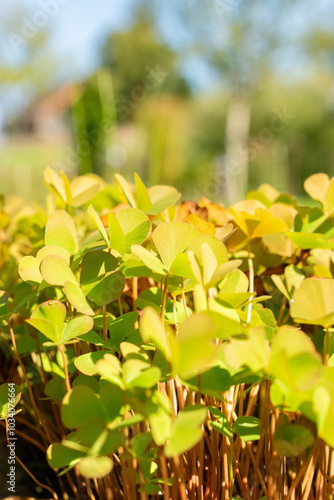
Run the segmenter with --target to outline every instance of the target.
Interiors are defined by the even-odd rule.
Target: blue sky
[[[4,21],[0,27],[0,59],[10,65],[18,64],[27,46],[26,42],[22,43],[12,37],[25,35],[24,28],[31,22],[36,23],[42,12],[42,20],[46,17],[45,27],[50,33],[48,48],[50,55],[43,68],[46,74],[51,73],[56,62],[57,67],[58,82],[67,81],[78,81],[93,73],[99,62],[99,49],[107,36],[113,30],[125,29],[131,22],[132,10],[139,0],[11,0],[0,6],[0,15]],[[172,15],[171,5],[161,4],[159,28],[174,49],[183,44],[186,37],[186,30]],[[9,114],[28,105],[32,97],[26,89],[13,85],[0,93],[0,118]],[[214,81],[214,76],[205,63],[192,56],[184,65],[183,70],[185,76],[191,75],[195,86],[200,90],[208,88],[210,82]],[[43,14],[47,10],[47,5],[57,9],[56,15]],[[8,20],[15,20],[15,29],[9,26]]]
[[[24,9],[25,17],[32,22],[42,9],[42,4],[56,3],[58,12],[52,18],[50,14],[46,27],[51,31],[50,46],[53,54],[63,62],[68,62],[71,66],[73,74],[84,74],[92,71],[96,63],[96,57],[98,45],[111,30],[125,27],[129,20],[133,0],[19,0],[14,0],[1,7],[2,13],[9,17],[13,16],[20,8]],[[7,35],[0,42],[7,45],[7,58],[18,57],[12,50]],[[17,22],[19,28],[24,26],[24,20],[20,14]]]
[[[111,30],[121,29],[130,23],[131,7],[136,0],[12,0],[0,5],[0,15],[3,21],[0,27],[0,59],[10,65],[18,64],[25,49],[25,43],[15,45],[12,34],[21,36],[26,24],[35,20],[43,9],[43,5],[50,3],[56,4],[57,12],[54,16],[48,15],[45,27],[50,31],[49,47],[50,57],[45,66],[45,73],[53,70],[53,65],[55,61],[59,62],[59,81],[79,80],[93,72],[98,62],[98,50],[103,40]],[[0,95],[0,125],[4,117],[16,110],[26,106],[30,100],[27,90],[23,91],[16,84],[3,89]],[[8,20],[15,18],[16,25],[13,31],[8,31]]]
[[[1,19],[14,16],[19,8],[24,8],[27,19],[32,20],[37,13],[42,10],[42,4],[54,3],[58,4],[58,13],[53,17],[49,17],[47,27],[51,32],[50,46],[54,56],[61,60],[64,66],[74,74],[83,75],[93,71],[97,61],[98,48],[107,34],[112,30],[124,28],[130,22],[132,8],[139,1],[135,0],[0,0],[2,4],[0,8]],[[292,30],[298,32],[318,20],[332,29],[334,9],[333,0],[306,0],[302,5],[304,9],[298,6],[296,14],[292,19],[286,19],[287,27],[292,20]],[[175,25],[176,19],[171,14],[174,2],[161,0],[160,19],[160,28],[163,33],[176,48],[182,41],[182,36],[186,39],[186,30],[180,25]],[[0,49],[1,57],[13,62],[17,56],[13,51],[8,40],[8,35],[2,30],[0,34]],[[213,18],[216,14],[215,9],[215,4],[239,5],[242,0],[201,0],[212,7]],[[19,15],[18,26],[21,20]],[[177,0],[181,2],[187,0]]]
[[[0,0],[2,4],[0,8],[0,14],[2,21],[17,15],[17,29],[19,35],[25,22],[18,13],[18,9],[24,9],[24,14],[29,21],[33,20],[43,10],[42,5],[56,3],[58,11],[56,15],[48,17],[46,27],[51,31],[50,46],[50,58],[45,67],[45,72],[52,71],[51,66],[53,59],[60,62],[60,78],[64,80],[78,80],[92,73],[98,63],[98,51],[106,36],[113,30],[125,28],[130,23],[132,8],[139,0]],[[297,33],[305,30],[313,23],[318,21],[332,29],[334,9],[333,0],[306,0],[296,8],[295,15],[286,20],[287,33]],[[166,39],[176,48],[186,42],[187,38],[186,23],[183,27],[172,14],[174,5],[172,0],[161,0],[159,27]],[[191,57],[187,60],[184,69],[185,74],[191,75],[193,80],[199,89],[207,89],[214,80],[213,75],[205,63],[198,58]],[[8,35],[5,30],[6,21],[0,27],[0,56],[3,61],[13,64],[19,60],[20,54],[11,47]],[[283,70],[287,74],[300,69],[295,65],[296,61],[302,62],[298,54],[294,56],[292,51],[292,60],[288,58],[280,59],[278,65],[287,65]],[[217,14],[214,7],[216,1],[220,5],[224,2],[231,5],[238,5],[242,0],[201,0],[212,7],[213,19]],[[259,18],[264,17],[265,23],[265,7],[259,14]],[[1,98],[0,99],[7,107],[7,98]],[[187,0],[173,0],[182,2]]]

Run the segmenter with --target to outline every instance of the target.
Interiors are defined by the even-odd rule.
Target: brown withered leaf
[[[229,217],[226,208],[221,205],[210,202],[207,198],[202,197],[198,202],[198,206],[202,209],[206,209],[208,213],[208,217],[206,220],[213,223],[217,226],[223,226],[227,225],[229,221]]]
[[[176,209],[175,220],[177,221],[188,222],[188,218],[190,214],[195,214],[202,218],[206,223],[208,220],[208,208],[199,206],[196,202],[192,201],[183,201]]]

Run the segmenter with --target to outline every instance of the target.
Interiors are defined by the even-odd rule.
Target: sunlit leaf
[[[189,257],[186,253],[178,253],[169,271],[171,275],[179,276],[185,278],[191,279],[195,279],[192,269]]]
[[[78,312],[92,316],[95,314],[91,307],[89,305],[87,301],[85,296],[78,285],[67,280],[64,284],[64,290],[66,297],[69,302]]]
[[[70,184],[70,188],[72,196],[72,200],[71,204],[75,207],[78,207],[90,201],[100,190],[102,186],[102,181],[98,177],[91,174],[85,174],[87,175],[82,175],[73,179]]]
[[[51,468],[57,469],[77,463],[79,459],[83,456],[84,452],[68,448],[60,443],[53,443],[48,447],[47,452],[47,459],[49,464]]]
[[[132,191],[132,189],[126,180],[123,176],[117,173],[115,173],[115,177],[123,192],[127,200],[131,207],[136,207],[136,205],[134,197]]]
[[[295,291],[293,295],[293,301],[290,308],[292,317],[297,321],[303,323],[308,323],[328,327],[334,324],[334,279],[324,279],[310,278],[304,280]]]
[[[254,230],[252,237],[254,238],[261,237],[268,234],[278,233],[282,233],[287,232],[289,228],[285,221],[271,213],[269,210],[258,208],[255,213],[259,219],[260,223]]]
[[[92,376],[97,374],[98,372],[96,365],[97,361],[102,360],[105,354],[105,351],[94,351],[82,355],[75,359],[74,363],[77,369],[84,374],[88,376]]]
[[[198,236],[190,245],[188,248],[188,251],[193,251],[199,263],[203,268],[203,259],[202,246],[203,244],[207,245],[210,249],[216,261],[216,267],[228,261],[228,257],[227,250],[225,246],[216,236],[207,234],[203,234]]]
[[[53,342],[59,343],[61,339],[64,324],[66,316],[66,307],[60,302],[51,300],[41,304],[34,309],[29,320],[25,320],[37,329]]]
[[[152,208],[146,212],[150,215],[158,215],[162,212],[168,208],[172,206],[180,199],[181,195],[175,188],[168,186],[162,186],[153,186],[148,189],[148,193],[152,204]]]
[[[121,376],[122,374],[121,364],[117,357],[109,353],[104,355],[103,359],[102,359],[96,363],[97,369],[99,374],[109,381],[116,385],[118,385],[121,389],[125,389],[125,386]]]
[[[334,447],[334,428],[333,424],[334,416],[334,386],[329,380],[324,380],[316,386],[313,392],[313,409],[316,415],[316,418],[318,430],[318,434],[329,446]]]
[[[18,270],[21,278],[28,283],[33,286],[37,286],[42,282],[43,278],[41,274],[39,269],[40,263],[35,257],[31,256],[24,256],[20,261]]]
[[[132,253],[138,257],[143,263],[147,267],[157,274],[165,275],[168,273],[167,270],[161,261],[151,252],[145,248],[139,245],[132,245],[131,249]]]
[[[142,243],[146,238],[150,232],[151,224],[146,214],[141,210],[134,208],[128,208],[119,210],[115,213],[115,217],[119,223],[123,232],[125,236],[126,244],[126,251],[129,252],[132,245],[138,245]]]
[[[215,234],[217,238],[221,240],[223,242],[227,240],[233,233],[236,229],[237,228],[234,228],[233,224],[230,223],[225,226],[216,228]]]
[[[217,348],[213,340],[215,331],[215,326],[211,318],[203,314],[196,313],[191,316],[182,322],[180,326],[179,333],[177,338],[171,336],[170,339],[172,347],[172,356],[171,360],[174,374],[178,374],[182,378],[187,378],[200,373],[207,369],[211,366],[217,355]]]
[[[179,413],[174,423],[172,432],[165,447],[165,456],[170,457],[181,454],[192,448],[194,446],[200,441],[202,434],[201,425],[206,416],[207,410],[201,406],[198,405],[194,406],[186,407],[183,411]]]
[[[62,343],[66,343],[74,338],[84,334],[91,330],[94,324],[93,319],[89,316],[84,315],[82,316],[76,316],[68,321],[65,325],[62,335],[61,339]]]
[[[200,234],[198,230],[192,226],[183,222],[166,222],[159,224],[153,233],[153,241],[158,251],[162,261],[168,271],[171,267],[178,254],[185,251],[190,245]]]
[[[301,391],[312,387],[320,379],[322,368],[322,363],[320,355],[318,354],[312,341],[305,333],[298,329],[288,326],[284,326],[279,329],[274,338],[272,345],[272,350],[269,365],[269,370],[271,374],[283,382],[288,386]]]
[[[77,280],[67,262],[61,257],[57,255],[47,255],[44,259],[41,265],[41,274],[44,280],[48,283],[52,285],[60,286],[64,286],[65,282],[70,282],[77,286]]]
[[[64,187],[66,195],[66,204],[72,204],[73,200],[71,190],[69,181],[65,173],[64,173],[62,169],[60,172]]]
[[[48,219],[45,230],[45,244],[48,245],[61,247],[65,249],[72,255],[77,252],[78,248],[77,234],[75,224],[71,216],[65,210],[58,210],[51,213]]]
[[[234,270],[229,274],[221,281],[219,285],[219,289],[227,293],[241,293],[248,292],[249,286],[249,282],[247,277],[243,271],[239,270]]]
[[[152,203],[149,196],[146,186],[144,184],[137,173],[135,173],[134,176],[136,188],[137,206],[137,208],[144,211],[145,212],[151,209],[152,207]]]
[[[288,301],[290,301],[290,297],[288,292],[280,276],[272,274],[271,278],[279,291],[286,297]]]
[[[66,193],[64,185],[62,179],[56,171],[49,167],[45,167],[47,168],[44,171],[44,179],[47,185],[62,198],[63,201],[66,202]]]
[[[108,456],[92,457],[94,456],[89,457],[89,456],[81,459],[78,465],[78,469],[81,475],[88,478],[101,478],[107,476],[113,468],[113,461]]]
[[[254,373],[266,369],[269,360],[268,358],[270,351],[269,344],[266,338],[265,330],[261,328],[250,329],[246,339],[233,339],[229,342],[224,344],[224,352],[226,361],[231,367],[240,368],[243,366],[248,366]]]
[[[324,238],[322,234],[314,233],[290,232],[286,234],[291,240],[298,248],[311,249],[315,248],[330,249],[334,248],[334,241],[328,241]]]
[[[171,432],[172,427],[172,423],[171,406],[170,399],[164,394],[160,392],[155,391],[151,399],[148,399],[146,403],[146,411],[147,415],[150,425],[153,438],[156,444],[159,446],[163,445]]]
[[[211,234],[215,235],[216,231],[213,225],[205,221],[196,214],[190,214],[188,218],[188,222],[195,227],[203,234]]]
[[[226,436],[230,438],[233,438],[233,433],[230,425],[226,417],[218,408],[210,406],[208,408],[212,415],[214,416],[215,420],[211,420],[210,423],[211,427],[217,431],[221,434]]]
[[[304,183],[304,187],[306,191],[312,198],[321,202],[322,203],[324,199],[324,195],[325,195],[329,186],[330,182],[328,175],[323,173],[318,173],[313,175],[306,179]]]
[[[94,221],[99,232],[107,247],[109,247],[109,242],[108,238],[107,233],[101,220],[97,213],[94,209],[92,205],[90,205],[87,210],[88,214],[91,216]]]
[[[170,360],[171,356],[171,351],[169,342],[161,320],[159,316],[155,310],[150,307],[144,308],[144,310],[140,320],[140,331],[142,339],[145,343],[152,342],[162,351],[167,360]]]
[[[114,214],[110,213],[109,212],[108,217],[109,235],[110,245],[112,249],[116,250],[119,254],[123,256],[126,251],[126,242],[124,233],[119,223]]]
[[[49,246],[45,246],[40,250],[39,251],[36,256],[36,260],[40,263],[42,262],[44,258],[48,255],[57,255],[61,257],[66,261],[69,266],[70,262],[70,255],[68,251],[64,248],[58,246],[50,245]]]

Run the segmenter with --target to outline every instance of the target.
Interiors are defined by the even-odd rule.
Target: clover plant
[[[132,184],[116,173],[113,188],[92,174],[70,180],[48,167],[44,179],[49,191],[46,210],[33,204],[23,207],[8,199],[0,213],[0,290],[1,350],[0,421],[9,442],[9,415],[21,420],[19,439],[42,449],[50,468],[55,469],[59,482],[52,485],[35,470],[28,473],[55,498],[126,499],[172,498],[319,499],[333,498],[334,446],[334,179],[317,173],[305,181],[305,189],[312,199],[309,206],[303,206],[293,197],[264,184],[228,209],[201,199],[198,203],[180,202],[180,194],[170,186],[154,186],[147,189],[137,173]],[[7,394],[10,383],[15,383],[14,414],[9,412]]]

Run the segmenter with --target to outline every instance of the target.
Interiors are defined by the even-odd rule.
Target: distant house
[[[68,141],[70,137],[70,128],[66,121],[65,113],[70,109],[74,100],[76,100],[76,85],[67,84],[62,86],[47,96],[39,98],[28,106],[20,115],[16,116],[10,125],[11,133],[27,136],[33,136],[38,139],[45,141],[59,142]]]

